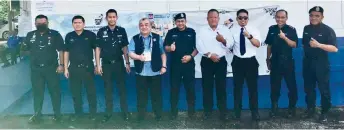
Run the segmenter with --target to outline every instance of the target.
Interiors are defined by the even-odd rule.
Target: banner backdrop
[[[153,32],[160,34],[164,38],[168,30],[175,27],[173,20],[173,16],[179,12],[173,12],[162,14],[157,14],[150,12],[135,12],[131,13],[125,12],[121,12],[118,19],[117,24],[125,28],[127,32],[129,41],[134,35],[139,33],[138,24],[140,19],[144,17],[148,17],[151,21],[153,25]],[[266,56],[266,47],[264,43],[269,26],[275,24],[274,15],[278,8],[278,6],[269,6],[267,7],[252,8],[247,9],[249,13],[249,25],[256,27],[260,31],[262,40],[261,43],[262,46],[258,48],[256,57],[259,63],[259,75],[268,75],[269,73],[265,62]],[[49,27],[56,30],[60,32],[63,37],[69,32],[73,31],[72,24],[72,17],[76,15],[82,15],[85,19],[86,29],[90,30],[96,33],[100,27],[106,26],[107,22],[105,17],[105,13],[91,14],[64,14],[52,13],[47,15],[49,19]],[[205,11],[189,11],[185,12],[187,17],[187,26],[195,29],[197,34],[200,27],[207,25],[207,10]],[[229,29],[232,25],[237,23],[236,19],[236,13],[237,9],[227,9],[223,10],[219,9],[220,13],[220,24],[222,25],[225,20],[232,19],[233,21],[228,27]],[[202,78],[201,73],[200,62],[201,56],[197,55],[195,58],[196,66],[196,75],[195,73],[196,78]],[[227,77],[232,77],[232,72],[231,63],[233,55],[229,52],[226,56],[228,63]],[[131,66],[134,68],[132,60],[131,62]]]

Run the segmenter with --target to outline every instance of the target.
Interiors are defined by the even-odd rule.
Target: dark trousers
[[[220,112],[222,113],[226,113],[227,109],[227,101],[226,84],[227,64],[225,57],[222,57],[219,62],[214,63],[211,59],[204,57],[202,57],[201,62],[202,79],[203,93],[203,102],[204,112],[208,113],[212,111],[213,105],[213,95],[214,81],[215,79],[215,83],[217,102],[217,106]]]
[[[289,91],[288,95],[289,99],[289,108],[295,108],[298,98],[296,82],[294,64],[294,60],[292,59],[284,59],[286,60],[279,59],[275,59],[277,60],[272,59],[271,66],[270,78],[271,90],[271,96],[270,94],[272,104],[277,104],[280,96],[281,82],[283,77],[284,78]]]
[[[121,111],[124,112],[128,112],[127,97],[127,95],[125,83],[125,75],[125,68],[122,60],[117,62],[112,64],[108,63],[103,63],[102,67],[103,69],[103,76],[105,91],[106,109],[106,113],[111,115],[113,111],[113,91],[114,81],[115,79],[117,89],[118,89],[120,99],[120,103]]]
[[[152,101],[152,105],[153,111],[154,112],[156,116],[161,116],[162,112],[162,100],[161,77],[160,75],[156,76],[144,76],[136,75],[137,103],[138,112],[140,116],[143,116],[146,111],[146,109],[148,101],[148,91],[150,88],[150,96]]]
[[[18,53],[19,55],[18,49],[19,51],[19,47],[13,47],[15,48],[11,48],[9,49],[11,54],[11,64],[13,64],[17,63]]]
[[[326,113],[331,107],[331,97],[329,85],[329,73],[330,75],[329,66],[327,59],[318,59],[304,58],[303,63],[303,69],[304,87],[306,95],[306,99],[307,107],[310,108],[315,108],[316,102],[316,93],[315,89],[317,84],[320,91],[321,97],[321,101],[322,113]]]
[[[87,67],[80,67],[72,65],[69,67],[70,77],[69,76],[70,83],[70,88],[71,90],[74,103],[75,114],[79,115],[83,113],[82,106],[82,87],[83,83],[86,89],[89,106],[90,112],[92,115],[96,114],[97,109],[96,92],[95,86],[93,69],[93,65],[86,68]]]
[[[183,80],[184,87],[186,91],[186,98],[188,106],[188,111],[190,112],[194,112],[195,106],[195,65],[194,63],[190,63],[184,64],[178,63],[180,64],[172,64],[171,69],[170,81],[171,85],[171,112],[175,114],[176,113],[178,112],[178,107],[177,109],[179,98],[179,92],[181,83]]]
[[[56,70],[57,66],[51,66],[49,67],[40,67],[42,68],[35,67],[31,67],[31,79],[33,92],[34,102],[34,110],[35,114],[41,115],[42,107],[43,104],[45,87],[46,83],[51,97],[51,100],[53,108],[54,114],[59,116],[60,114],[61,101],[60,84],[59,74],[56,73]]]
[[[247,58],[240,58],[236,56],[234,56],[231,64],[232,65],[234,84],[234,109],[239,112],[242,108],[242,90],[245,79],[248,87],[250,110],[253,111],[257,111],[258,109],[258,95],[257,88],[258,70],[258,66],[259,66],[258,62],[255,57]]]
[[[7,54],[8,50],[6,49],[2,50],[0,52],[0,58],[2,62],[6,65],[7,64],[9,64],[9,61],[7,59]]]

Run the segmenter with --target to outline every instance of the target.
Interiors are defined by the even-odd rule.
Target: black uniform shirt
[[[173,52],[171,52],[172,56],[172,63],[181,63],[181,60],[183,56],[187,55],[191,55],[192,53],[196,47],[196,34],[194,29],[190,28],[186,28],[185,30],[181,31],[177,28],[172,28],[174,29],[169,30],[167,34],[166,35],[164,42],[164,46],[171,46],[172,43],[175,42],[176,50]]]
[[[128,45],[129,44],[126,31],[125,29],[119,26],[116,26],[113,31],[108,26],[100,28],[97,34],[97,43],[101,49],[101,56],[103,59],[104,60],[116,60],[123,59],[122,57],[123,53],[122,48]]]
[[[266,38],[265,43],[271,46],[272,56],[272,58],[277,58],[280,56],[286,57],[288,58],[292,58],[292,47],[289,46],[285,40],[281,39],[279,35],[281,30],[283,30],[282,31],[288,39],[289,39],[296,42],[296,47],[298,43],[298,38],[297,33],[295,28],[289,25],[285,25],[281,28],[278,27],[278,25],[273,25],[269,27],[269,30]]]
[[[71,64],[77,64],[75,65],[82,64],[92,64],[93,62],[93,49],[95,49],[96,45],[96,34],[88,30],[85,30],[79,35],[74,31],[67,34],[65,40],[65,51],[69,52],[69,56]]]
[[[34,31],[29,32],[26,37],[25,44],[25,49],[30,52],[31,59],[31,63],[35,65],[39,65],[43,64],[46,65],[50,65],[57,64],[58,63],[57,59],[58,59],[57,51],[63,51],[64,42],[62,37],[60,33],[57,31],[50,29],[49,30],[42,34],[36,30]]]
[[[337,46],[336,35],[333,29],[330,27],[322,23],[318,25],[307,25],[304,27],[303,34],[303,38],[302,40],[304,47],[305,56],[311,58],[328,58],[327,52],[319,48],[313,48],[310,46],[310,42],[311,38],[313,38],[319,42],[319,43],[324,44],[332,45]]]

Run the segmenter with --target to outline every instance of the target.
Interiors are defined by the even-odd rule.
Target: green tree
[[[8,0],[0,0],[0,21],[6,20],[7,22],[9,10],[9,4]]]

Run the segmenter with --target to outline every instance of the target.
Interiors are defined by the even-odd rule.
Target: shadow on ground
[[[43,121],[39,124],[28,124],[27,121],[30,115],[15,116],[7,115],[0,119],[0,128],[13,129],[37,129],[41,128],[48,129],[259,129],[328,129],[337,129],[344,128],[344,108],[334,108],[329,114],[329,119],[328,123],[317,123],[316,117],[313,119],[301,119],[300,114],[304,111],[298,108],[297,117],[293,119],[288,119],[283,116],[286,115],[286,110],[280,110],[279,117],[271,119],[268,116],[269,110],[265,109],[260,110],[261,120],[260,122],[251,122],[250,111],[246,110],[242,112],[242,116],[240,121],[232,119],[226,122],[223,122],[218,119],[218,112],[214,112],[211,118],[207,120],[203,120],[202,116],[202,112],[197,112],[195,119],[189,119],[186,112],[180,112],[178,118],[175,120],[170,120],[168,117],[168,113],[163,113],[165,114],[163,120],[159,121],[155,121],[153,114],[149,113],[143,121],[139,122],[135,121],[136,113],[132,113],[130,121],[123,121],[120,117],[118,113],[115,113],[112,119],[104,124],[100,122],[102,115],[103,114],[99,114],[96,121],[89,120],[87,114],[80,120],[76,122],[70,122],[68,119],[69,115],[63,115],[63,123],[55,123],[50,119],[52,115],[45,115]]]

